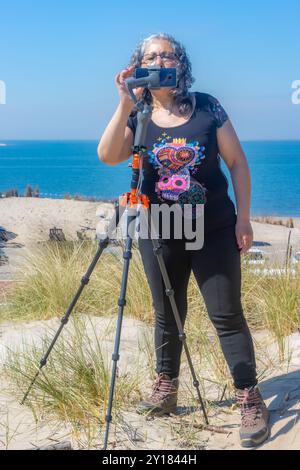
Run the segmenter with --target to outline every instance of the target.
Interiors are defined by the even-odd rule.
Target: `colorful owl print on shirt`
[[[192,175],[196,173],[205,156],[205,147],[200,145],[198,141],[189,142],[184,138],[172,138],[165,133],[158,139],[159,143],[155,143],[151,153],[149,151],[149,162],[158,170],[159,180],[156,184],[156,193],[161,201],[178,203],[183,207],[184,204],[192,204],[192,208],[198,204],[205,204],[205,189]],[[167,139],[173,139],[168,141]]]

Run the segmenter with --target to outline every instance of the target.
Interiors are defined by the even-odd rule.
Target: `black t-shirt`
[[[196,104],[194,111],[190,119],[185,123],[171,128],[159,127],[151,120],[148,126],[146,141],[147,153],[144,159],[144,178],[141,191],[148,196],[151,203],[180,203],[199,204],[205,201],[204,210],[204,228],[206,232],[236,223],[235,207],[228,194],[228,181],[221,168],[216,134],[217,128],[221,127],[228,118],[227,114],[216,98],[208,94],[195,92]],[[137,123],[137,116],[129,117],[127,125],[135,135]]]

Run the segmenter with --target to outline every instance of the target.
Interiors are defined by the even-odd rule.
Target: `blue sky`
[[[156,0],[149,2],[116,0],[104,3],[98,0],[42,0],[0,0],[0,79],[6,83],[7,103],[0,106],[0,140],[15,139],[98,139],[117,106],[118,96],[114,83],[114,75],[125,66],[135,45],[144,37],[156,32],[169,32],[185,45],[191,60],[196,81],[191,89],[211,93],[219,99],[229,114],[241,140],[270,139],[300,139],[300,105],[291,104],[292,82],[300,79],[299,45],[300,41],[300,0],[271,0],[244,2],[232,0],[184,1],[165,2]]]

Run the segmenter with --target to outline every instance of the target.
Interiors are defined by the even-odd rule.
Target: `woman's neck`
[[[152,100],[153,109],[158,111],[159,110],[165,110],[171,112],[173,107],[174,107],[174,102],[172,96],[169,95],[171,94],[159,93],[152,93],[153,102]]]

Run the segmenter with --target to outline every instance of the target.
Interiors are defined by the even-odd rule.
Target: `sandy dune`
[[[271,432],[270,439],[259,448],[273,450],[300,449],[300,334],[296,333],[287,339],[287,345],[292,353],[288,371],[285,364],[272,373],[259,384],[270,411]],[[192,405],[187,401],[184,386],[186,381],[190,383],[190,376],[185,367],[181,377],[181,390],[177,415],[149,420],[124,407],[120,414],[117,430],[112,426],[113,443],[116,449],[163,449],[186,448],[180,437],[170,430],[183,422],[187,423],[193,416],[197,423],[203,422],[200,411],[194,411],[191,416],[185,414],[187,407]],[[0,449],[24,449],[48,445],[58,442],[71,441],[73,448],[81,448],[85,445],[84,440],[76,439],[65,425],[54,420],[50,422],[42,417],[37,422],[27,406],[22,406],[10,396],[6,382],[2,376],[2,390],[0,394]],[[241,449],[238,438],[239,411],[232,408],[230,403],[223,402],[209,416],[211,426],[219,426],[227,432],[223,434],[195,429],[197,441],[193,448],[198,449]],[[60,321],[53,319],[48,321],[13,324],[9,323],[0,324],[1,347],[0,352],[0,364],[4,363],[8,349],[19,349],[21,344],[38,344],[46,331],[56,331]],[[139,348],[146,326],[129,318],[125,318],[122,333],[121,346],[120,371],[128,370],[131,364],[135,364],[138,353],[140,362],[146,359]],[[101,335],[104,331],[108,331],[106,340],[102,342],[103,348],[112,353],[115,328],[115,319],[91,318],[96,331]],[[99,435],[93,444],[92,448],[100,448],[103,436]],[[72,327],[70,323],[62,334],[67,335]],[[190,426],[185,424],[187,433]],[[275,348],[271,344],[270,349]],[[212,395],[206,398],[212,399]],[[7,426],[9,431],[7,437]]]
[[[0,265],[0,279],[10,279],[13,275],[14,267],[20,263],[22,255],[26,249],[30,249],[30,245],[42,241],[49,240],[49,230],[54,227],[61,228],[68,240],[74,240],[78,237],[77,232],[81,232],[85,236],[95,238],[96,228],[102,230],[110,219],[113,213],[113,205],[109,203],[31,198],[2,198],[0,202],[0,227],[11,233],[11,238],[8,243],[0,245],[0,249],[9,259],[9,264]],[[271,260],[282,262],[285,255],[290,228],[282,226],[256,222],[252,222],[255,245],[267,252]],[[294,220],[295,228],[291,229],[291,243],[293,253],[300,249],[300,218]]]
[[[15,268],[22,263],[22,257],[32,245],[49,239],[49,230],[54,227],[62,228],[66,238],[72,240],[77,239],[79,233],[94,239],[98,223],[103,228],[112,215],[113,209],[112,204],[65,200],[21,198],[0,199],[0,226],[10,235],[7,242],[0,242],[0,250],[9,259],[0,268],[0,290],[9,287],[9,280],[15,277]],[[299,420],[300,406],[300,334],[296,333],[287,339],[293,353],[289,368],[285,366],[271,372],[261,384],[261,389],[271,412],[272,431],[270,438],[261,448],[266,449],[300,449],[300,424]],[[20,406],[10,395],[3,377],[0,398],[0,449],[25,449],[71,439],[74,449],[84,445],[73,439],[68,428],[60,423],[54,422],[50,423],[42,419],[37,422],[28,408]],[[181,415],[147,421],[131,410],[121,412],[125,423],[118,426],[116,447],[121,448],[162,449],[179,448],[181,444],[170,431],[170,424],[176,425],[182,419]],[[253,222],[254,238],[256,244],[269,253],[271,259],[282,261],[285,255],[288,237],[290,232],[293,252],[300,249],[300,219],[294,219],[295,228],[290,230],[286,227],[257,222]],[[221,404],[217,412],[210,417],[211,425],[224,426],[228,433],[222,434],[197,430],[199,444],[194,448],[213,449],[240,449],[238,438],[239,414],[237,410],[230,410],[226,404]],[[9,323],[0,323],[0,368],[5,358],[7,347],[19,347],[24,337],[27,342],[40,341],[46,329],[59,327],[58,319],[47,322],[37,322],[13,324]],[[121,364],[126,365],[137,355],[139,339],[144,326],[130,319],[125,319],[122,346]],[[102,329],[110,319],[93,319],[97,328]],[[179,404],[182,408],[188,406],[182,391]],[[113,341],[113,335],[107,339],[107,348],[111,352]],[[189,378],[183,377],[183,382]]]

